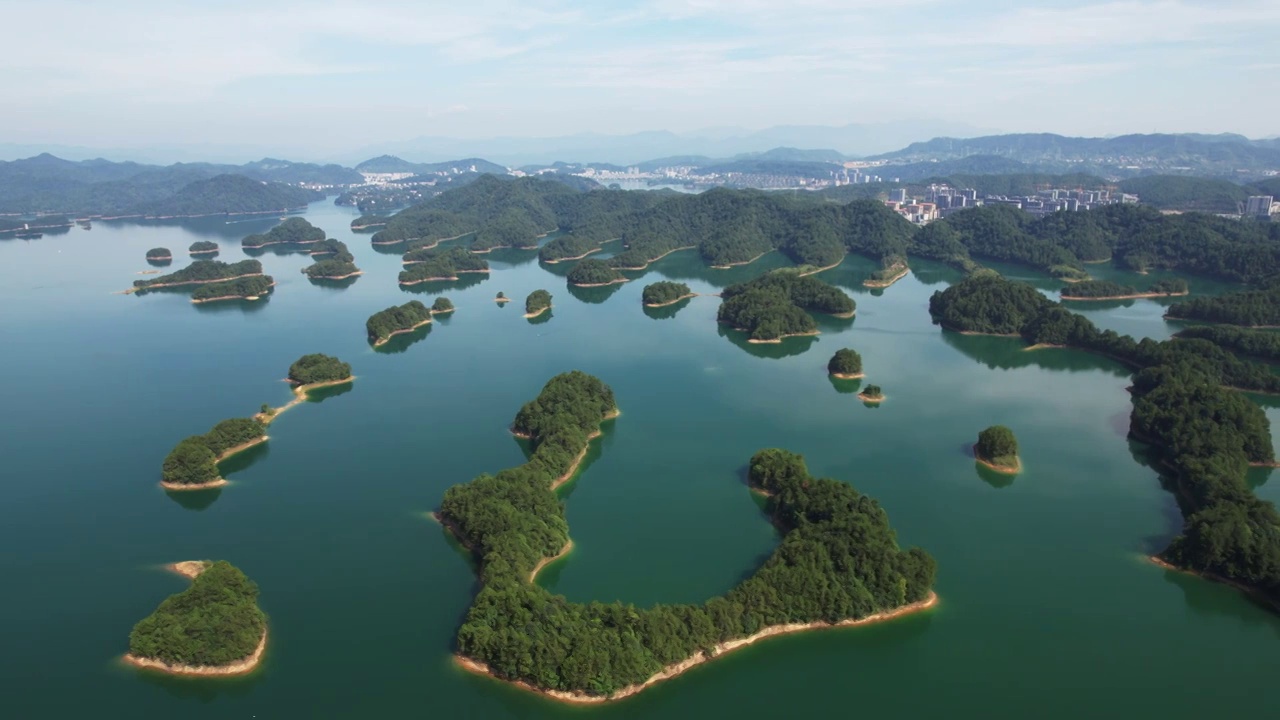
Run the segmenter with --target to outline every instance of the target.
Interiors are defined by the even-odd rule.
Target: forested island
[[[499,291],[495,298],[495,302],[502,304],[509,302],[510,300],[503,292]]]
[[[1152,284],[1146,291],[1140,291],[1134,287],[1107,281],[1091,280],[1078,282],[1061,288],[1060,294],[1063,300],[1085,300],[1089,301],[1118,300],[1163,297],[1186,295],[1190,292],[1187,283],[1180,279],[1168,279]]]
[[[225,561],[181,563],[192,582],[190,587],[165,599],[154,612],[136,624],[129,635],[129,652],[124,658],[130,665],[175,674],[202,675],[233,675],[247,673],[257,666],[265,650],[267,639],[266,617],[257,604],[259,589],[239,569]]]
[[[325,384],[337,384],[344,383],[353,379],[350,364],[328,355],[315,353],[302,356],[289,367],[288,380],[292,383],[303,386],[315,386]]]
[[[291,216],[264,234],[252,234],[242,239],[241,244],[243,249],[259,249],[273,245],[309,245],[325,241],[325,234],[323,230],[314,226],[304,218]]]
[[[839,379],[856,379],[864,377],[862,366],[862,359],[859,353],[849,348],[845,348],[837,351],[828,362],[827,368],[830,376]]]
[[[900,550],[885,511],[845,483],[811,477],[800,456],[781,450],[763,450],[750,459],[750,487],[767,496],[767,513],[784,535],[778,547],[754,574],[725,594],[700,605],[659,605],[645,609],[619,603],[571,603],[532,582],[544,560],[559,555],[570,541],[563,507],[552,488],[572,474],[601,422],[617,412],[612,390],[595,378],[577,371],[555,377],[517,414],[512,431],[529,437],[533,452],[527,463],[453,487],[446,492],[436,517],[476,556],[481,587],[458,632],[457,649],[462,666],[566,702],[599,702],[626,697],[699,664],[765,637],[810,629],[878,621],[930,607],[936,600],[931,590],[937,567],[931,555],[917,548]]]
[[[588,258],[578,262],[570,271],[566,277],[569,284],[580,287],[595,287],[627,282],[627,279],[605,261]]]
[[[979,433],[978,440],[973,449],[976,461],[997,472],[1008,474],[1018,474],[1021,470],[1021,465],[1016,438],[1010,428],[1000,425],[996,425],[987,428]]]
[[[417,300],[412,300],[402,305],[389,307],[372,315],[367,321],[366,326],[369,341],[376,347],[383,345],[396,335],[411,332],[432,322],[432,312],[425,304]]]
[[[852,317],[856,307],[854,301],[842,291],[812,276],[801,276],[794,271],[784,269],[772,272],[748,282],[729,286],[722,293],[723,302],[718,312],[718,321],[750,335],[748,342],[761,343],[779,342],[786,337],[818,334],[816,324],[807,311],[818,312],[841,317]]]
[[[857,397],[866,403],[877,405],[885,399],[881,388],[877,385],[869,384],[857,394]]]
[[[219,247],[216,242],[208,241],[196,241],[191,244],[188,249],[190,255],[215,254],[219,253]]]
[[[436,298],[431,309],[432,314],[444,314],[451,313],[456,309],[455,307],[449,298],[441,296]]]
[[[1199,297],[1172,304],[1166,312],[1165,317],[1170,319],[1187,320],[1227,324],[1255,328],[1267,328],[1280,327],[1280,282],[1272,282],[1263,289],[1242,291],[1213,297]]]
[[[399,282],[403,287],[432,281],[447,280],[457,280],[460,274],[471,273],[489,273],[489,265],[487,261],[461,248],[437,249],[433,248],[413,251],[405,255],[406,269],[399,274]]]
[[[167,490],[199,490],[226,484],[225,480],[220,476],[217,464],[230,456],[268,440],[265,424],[254,418],[233,418],[219,422],[207,434],[191,436],[179,442],[164,460],[162,466],[161,485]]]
[[[644,287],[642,293],[642,303],[647,307],[661,307],[674,304],[684,299],[693,297],[697,294],[692,292],[687,284],[670,281],[660,281]]]
[[[159,262],[170,261],[172,260],[172,256],[171,252],[168,248],[160,247],[148,249],[145,255],[146,260]]]
[[[268,275],[254,275],[225,281],[215,282],[199,285],[192,291],[191,302],[196,304],[228,300],[256,300],[269,293],[274,285],[274,279]]]
[[[129,292],[138,292],[144,290],[210,283],[262,275],[262,264],[259,260],[248,259],[233,263],[226,263],[215,260],[196,260],[186,267],[171,273],[133,282],[133,287]]]
[[[955,330],[1019,335],[1030,343],[1075,347],[1108,356],[1134,369],[1130,436],[1152,446],[1171,482],[1185,522],[1180,533],[1158,557],[1162,562],[1240,587],[1260,596],[1275,607],[1280,600],[1280,516],[1273,505],[1256,497],[1244,476],[1249,465],[1275,463],[1268,419],[1260,407],[1233,389],[1280,394],[1280,378],[1266,366],[1243,360],[1209,336],[1137,341],[1109,330],[1101,331],[1084,318],[1043,297],[1029,285],[1009,281],[993,273],[983,271],[931,297],[930,311],[939,321]]]
[[[542,288],[534,291],[526,298],[525,307],[525,318],[533,318],[538,316],[552,307],[552,297],[550,293]]]
[[[363,273],[354,263],[354,257],[349,251],[346,245],[340,241],[329,239],[320,244],[324,246],[311,252],[313,257],[319,255],[324,257],[301,270],[309,279],[343,280]]]

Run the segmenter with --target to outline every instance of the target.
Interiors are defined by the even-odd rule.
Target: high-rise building
[[[1246,203],[1245,215],[1251,217],[1266,217],[1270,215],[1272,204],[1274,200],[1274,196],[1249,196]]]
[[[899,188],[889,191],[889,197],[890,201],[901,203],[905,203],[907,200],[907,190],[904,188]]]

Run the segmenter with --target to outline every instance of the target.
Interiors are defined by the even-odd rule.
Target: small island
[[[871,404],[880,404],[885,398],[879,385],[869,384],[861,391],[856,396],[864,402]]]
[[[212,283],[262,275],[263,269],[261,261],[249,259],[233,263],[227,263],[215,260],[196,260],[186,267],[168,274],[142,280],[135,280],[131,289],[125,293],[139,292],[153,289]]]
[[[275,284],[273,278],[268,275],[256,275],[231,280],[199,285],[192,293],[191,302],[197,304],[220,301],[237,300],[257,300],[268,293]]]
[[[148,249],[145,255],[146,261],[157,262],[166,262],[172,260],[172,253],[168,248],[160,247]]]
[[[552,306],[552,297],[550,293],[543,289],[533,291],[527,298],[525,305],[526,313],[525,318],[534,318],[549,310]]]
[[[348,248],[344,242],[333,238],[328,238],[311,246],[309,252],[312,256],[340,254],[349,252]]]
[[[667,306],[695,296],[687,284],[668,281],[660,281],[644,287],[642,293],[642,301],[645,306],[653,308]]]
[[[509,302],[510,298],[506,297],[503,292],[499,291],[495,298],[495,302],[499,304],[503,304]]]
[[[568,273],[567,280],[569,284],[579,287],[598,287],[627,282],[625,277],[605,261],[592,258],[580,260]]]
[[[729,286],[722,293],[723,301],[717,315],[718,322],[749,334],[748,343],[780,343],[784,338],[819,334],[816,323],[806,310],[845,318],[852,317],[856,309],[856,303],[841,290],[813,276],[802,276],[792,270],[777,270],[748,282]]]
[[[201,490],[226,484],[226,480],[219,475],[218,463],[235,454],[267,441],[265,424],[254,418],[233,418],[219,422],[207,434],[191,436],[179,442],[162,463],[161,485],[166,489],[176,491]]]
[[[392,306],[373,314],[367,321],[366,326],[368,338],[375,348],[389,341],[393,336],[411,332],[432,322],[432,312],[421,301],[413,300],[400,306]]]
[[[842,380],[858,379],[864,377],[862,366],[862,359],[859,353],[849,348],[845,348],[837,351],[828,362],[827,368],[831,377]]]
[[[1090,280],[1071,284],[1060,289],[1060,295],[1063,300],[1092,301],[1122,300],[1148,298],[1184,296],[1189,294],[1189,287],[1184,279],[1168,279],[1154,283],[1145,291],[1140,291],[1133,287],[1108,281]]]
[[[432,281],[457,280],[460,274],[472,273],[488,274],[490,270],[487,261],[462,248],[422,248],[406,253],[404,257],[406,268],[399,275],[399,285],[409,286]]]
[[[189,247],[189,255],[216,254],[220,251],[217,243],[210,241],[195,241]]]
[[[446,297],[440,296],[434,301],[430,311],[433,315],[438,314],[445,314],[452,313],[456,309],[451,300]]]
[[[868,278],[863,281],[863,286],[871,288],[887,288],[908,274],[909,268],[905,257],[894,255],[882,260],[882,268],[876,271]]]
[[[325,240],[320,252],[312,251],[312,256],[321,255],[328,256],[302,269],[302,273],[306,274],[309,279],[341,280],[361,275],[362,271],[354,264],[354,257],[349,251],[345,243],[335,240]]]
[[[334,385],[344,383],[353,379],[351,368],[350,364],[342,361],[335,357],[317,353],[303,355],[289,367],[288,381],[298,386],[304,386],[308,388],[324,385]]]
[[[290,217],[264,234],[253,234],[242,239],[241,244],[243,249],[259,249],[273,245],[308,245],[318,243],[325,240],[325,234],[323,230],[314,226],[304,218],[298,217]]]
[[[1002,425],[995,425],[985,429],[979,434],[978,441],[973,448],[977,462],[997,472],[1008,474],[1018,474],[1021,470],[1021,463],[1018,454],[1018,445],[1012,430]]]
[[[129,651],[123,660],[132,666],[174,674],[210,676],[240,675],[251,671],[261,662],[267,642],[266,616],[257,605],[259,588],[237,568],[225,561],[187,561],[170,567],[193,580],[190,587],[165,599],[154,612],[137,623],[129,635]]]

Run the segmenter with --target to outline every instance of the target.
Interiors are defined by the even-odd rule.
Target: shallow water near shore
[[[167,246],[183,268],[191,241],[216,240],[227,263],[245,258],[239,238],[272,227],[275,218],[136,224],[110,221],[33,241],[0,240],[0,363],[6,368],[5,501],[0,507],[0,567],[8,581],[0,602],[0,628],[14,651],[0,660],[0,688],[12,717],[447,717],[802,717],[857,713],[979,717],[1276,715],[1280,694],[1270,692],[1280,619],[1232,589],[1146,563],[1180,527],[1177,509],[1139,445],[1127,440],[1129,374],[1115,362],[1069,349],[1024,350],[1020,340],[946,333],[929,322],[927,298],[960,276],[948,267],[915,259],[911,274],[884,290],[861,287],[878,263],[855,255],[819,276],[848,290],[859,305],[855,319],[819,318],[820,335],[760,346],[714,322],[721,287],[789,263],[778,252],[729,271],[706,268],[693,251],[676,252],[614,287],[567,289],[568,263],[541,265],[532,251],[495,250],[490,275],[400,289],[400,259],[347,229],[355,210],[316,202],[304,216],[350,246],[364,275],[339,285],[312,284],[298,271],[313,259],[274,250],[258,255],[278,286],[262,301],[193,306],[185,293],[114,294],[143,276],[147,248]],[[847,481],[885,506],[903,546],[921,545],[938,559],[938,608],[887,623],[768,639],[613,705],[571,708],[462,670],[452,663],[453,637],[476,587],[471,562],[440,526],[425,518],[449,486],[523,461],[523,444],[506,431],[517,410],[554,374],[572,369],[588,371],[613,386],[622,413],[590,448],[581,474],[562,489],[575,549],[540,572],[537,582],[576,601],[699,602],[723,592],[752,571],[778,541],[743,479],[751,453],[775,445],[804,454],[813,473]],[[160,569],[166,562],[229,559],[260,585],[271,638],[261,670],[241,679],[170,678],[122,666],[131,626],[188,581]],[[283,379],[291,361],[310,351],[333,354],[353,364],[353,384],[320,390],[271,424],[270,441],[222,463],[230,485],[206,492],[167,493],[158,486],[160,463],[177,440],[292,397]],[[458,310],[374,350],[365,339],[364,321],[376,310],[443,293]],[[1072,305],[1103,328],[1164,339],[1180,327],[1163,321],[1163,299]],[[1012,479],[977,466],[968,451],[982,427],[1006,423],[1017,432],[1024,471]],[[642,308],[642,286],[662,278],[686,282],[699,296],[665,308]],[[866,379],[833,382],[825,363],[842,346],[862,353]],[[553,311],[525,320],[522,299],[538,287],[553,293]],[[1091,264],[1091,275],[1141,287],[1158,280]],[[1264,499],[1280,499],[1271,469],[1254,469],[1249,478]],[[1061,284],[1025,268],[991,264],[1048,292]],[[885,402],[869,408],[855,394],[868,383],[883,387]],[[1226,292],[1232,286],[1188,276],[1193,294]],[[1280,422],[1280,400],[1256,398]]]

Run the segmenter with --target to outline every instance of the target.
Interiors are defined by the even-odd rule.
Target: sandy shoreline
[[[559,553],[553,556],[542,558],[529,574],[528,581],[531,585],[534,583],[539,572],[552,563],[568,555],[574,546],[573,540],[569,539]]]
[[[161,262],[172,261],[173,257],[170,255],[168,256],[146,256],[145,260],[150,261]]]
[[[627,278],[623,277],[604,283],[587,283],[589,284],[567,283],[571,286],[583,288],[587,288],[602,287],[625,283],[631,281]]]
[[[541,261],[547,264],[555,264],[564,262],[580,260],[594,253],[602,251],[603,247],[596,247],[582,254],[575,256],[552,259]]]
[[[123,656],[124,662],[137,668],[153,670],[176,675],[211,676],[229,676],[246,674],[254,670],[260,663],[266,649],[268,633],[264,626],[262,637],[257,647],[251,655],[228,664],[212,666],[202,666],[179,664],[170,664],[157,659],[139,657],[128,654]]]
[[[281,415],[280,414],[297,405],[306,401],[308,393],[313,390],[328,387],[343,385],[354,381],[357,376],[351,375],[346,378],[337,380],[307,384],[294,384],[292,380],[285,379],[292,385],[293,399],[281,407],[275,408],[273,413],[269,415],[259,412],[252,417],[267,426]]]
[[[1060,294],[1061,300],[1080,301],[1107,301],[1152,298],[1175,297],[1181,297],[1189,295],[1189,290],[1184,292],[1168,293],[1158,293],[1152,292],[1123,295],[1091,297],[1083,297]]]
[[[162,567],[166,570],[181,575],[189,579],[193,579],[203,572],[210,565],[209,561],[196,560],[198,561],[182,561],[168,564]]]
[[[841,380],[851,380],[860,379],[865,377],[865,373],[861,372],[856,373],[829,373],[830,377]]]
[[[358,271],[339,276],[315,276],[307,275],[308,279],[335,280],[341,280],[362,275],[365,273],[361,270],[356,270]],[[305,274],[305,270],[300,271]]]
[[[805,277],[817,274],[824,271],[835,268],[843,262],[845,258],[843,257],[835,263],[826,266],[818,267],[796,274],[799,277]]]
[[[638,271],[647,269],[649,265],[662,259],[675,252],[692,249],[696,249],[695,245],[681,246],[665,252],[655,258],[647,259],[643,265],[638,266],[618,267],[617,270],[625,270]]]
[[[864,392],[860,392],[855,396],[867,403],[879,404],[885,399],[884,395],[873,397],[868,395]]]
[[[744,261],[735,262],[719,265],[715,265],[709,266],[713,269],[729,269],[733,267],[751,264],[765,255],[773,251],[772,249],[761,253],[758,255],[748,260]]]
[[[890,286],[906,276],[910,270],[908,266],[903,265],[900,271],[891,277],[884,280],[877,280],[870,278],[866,279],[862,282],[863,286],[870,288],[886,288]]]
[[[510,298],[504,297],[495,297],[494,301],[498,303],[504,303],[509,302],[512,300]]]
[[[642,683],[629,686],[607,696],[590,695],[583,693],[541,689],[523,681],[513,681],[496,677],[484,663],[455,654],[455,660],[463,669],[490,677],[562,702],[578,704],[594,704],[618,700],[635,695],[658,683],[678,676],[699,665],[766,638],[810,630],[830,628],[853,627],[888,621],[935,607],[938,602],[937,594],[931,591],[928,597],[924,600],[891,610],[872,614],[862,618],[829,623],[820,621],[809,623],[797,623],[769,626],[752,635],[720,643],[715,646],[711,655],[701,651],[682,661],[669,665]]]
[[[152,290],[160,288],[181,287],[188,285],[208,284],[265,275],[261,272],[208,280],[191,280],[174,283],[155,284],[140,287],[136,286],[124,291],[124,294],[131,294],[142,291]]]
[[[216,249],[202,250],[189,250],[189,255],[196,255],[217,254],[220,252],[220,248],[214,248]]]
[[[691,292],[683,295],[670,301],[661,303],[643,303],[644,307],[653,308],[658,308],[673,305],[687,299],[700,296],[698,295],[700,294]]]
[[[785,339],[793,337],[803,337],[816,336],[820,334],[820,330],[815,330],[809,332],[801,333],[785,334],[777,338],[764,340],[748,338],[747,342],[753,344],[779,344]],[[741,332],[749,332],[740,328],[733,328]]]
[[[533,318],[537,317],[546,312],[552,309],[553,305],[549,305],[543,308],[542,308],[535,312],[531,313],[525,313],[524,316],[526,318]]]
[[[253,295],[237,295],[219,296],[211,298],[196,299],[192,298],[190,302],[194,304],[201,304],[211,302],[231,300],[243,300],[252,301],[260,299],[261,295],[255,294]],[[275,287],[276,283],[273,281],[266,287],[271,288]]]
[[[164,489],[172,491],[179,491],[200,490],[224,486],[230,482],[220,476],[205,483],[172,483],[161,480],[160,484]],[[241,444],[227,449],[216,457],[214,461],[215,465],[222,462],[234,455],[261,444],[269,441],[269,436],[264,434],[259,437]]]
[[[1017,466],[1010,468],[1010,467],[998,465],[981,457],[977,452],[976,445],[972,447],[975,461],[998,473],[1009,475],[1015,475],[1020,473],[1023,468],[1020,457],[1016,456]]]

